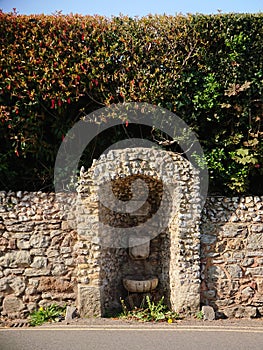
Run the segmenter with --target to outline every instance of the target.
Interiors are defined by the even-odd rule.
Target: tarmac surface
[[[153,349],[168,350],[219,350],[223,349],[234,350],[261,350],[263,347],[263,319],[245,320],[226,320],[206,321],[190,319],[186,320],[179,320],[171,324],[165,323],[148,323],[116,319],[98,318],[93,318],[89,319],[75,319],[68,324],[64,321],[59,323],[45,324],[39,327],[24,327],[20,328],[0,327],[0,350],[73,350],[114,350],[118,349],[133,350],[149,350]]]

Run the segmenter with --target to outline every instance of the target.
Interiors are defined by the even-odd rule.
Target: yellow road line
[[[129,331],[169,331],[187,331],[210,332],[236,332],[259,333],[263,333],[263,328],[256,328],[258,327],[248,328],[245,327],[241,328],[223,328],[215,327],[217,328],[209,327],[199,328],[193,327],[189,327],[172,328],[174,327],[166,328],[149,328],[121,327],[120,328],[116,327],[115,328],[111,327],[110,328],[106,327],[72,327],[47,327],[39,328],[35,327],[29,328],[0,328],[0,332],[2,331],[6,331],[10,332],[18,330],[23,331],[72,331]]]

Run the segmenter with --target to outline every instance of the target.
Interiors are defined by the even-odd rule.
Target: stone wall
[[[100,315],[102,311],[118,308],[118,297],[127,295],[121,284],[122,275],[135,271],[142,266],[131,266],[126,248],[107,248],[101,249],[97,241],[87,241],[87,236],[69,226],[68,220],[74,216],[74,209],[68,214],[69,206],[61,194],[60,201],[53,193],[0,192],[0,310],[1,318],[23,318],[38,307],[54,303],[78,305],[85,315]],[[219,198],[208,198],[203,212],[201,230],[201,304],[214,306],[218,316],[239,317],[254,317],[263,315],[263,197]],[[176,294],[180,285],[192,288],[197,288],[186,273],[186,269],[195,274],[198,282],[199,271],[196,262],[192,265],[191,242],[188,238],[195,233],[188,230],[172,242],[169,231],[163,232],[151,240],[150,255],[145,266],[160,278],[159,292],[167,296],[172,293]],[[99,212],[93,201],[87,205],[92,215]],[[176,288],[170,284],[170,278],[175,273],[179,274]],[[185,309],[187,309],[189,294],[185,293]],[[171,258],[176,250],[177,260]],[[180,219],[184,222],[183,212]]]
[[[237,317],[243,317],[247,316],[252,317],[263,315],[263,197],[227,198],[220,197],[216,198],[208,198],[203,212],[201,229],[202,233],[201,238],[201,276],[202,280],[201,287],[201,303],[204,305],[210,305],[214,307],[217,312],[218,316]]]
[[[76,296],[76,251],[74,247],[77,239],[76,232],[70,228],[67,221],[63,219],[64,215],[62,208],[55,199],[55,194],[20,192],[0,192],[0,312],[2,317],[17,318],[22,318],[39,307],[53,303],[62,304],[75,302]]]

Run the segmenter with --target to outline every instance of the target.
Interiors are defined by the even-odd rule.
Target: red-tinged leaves
[[[85,104],[85,113],[108,104],[126,101],[141,101],[162,106],[174,111],[194,129],[205,146],[210,168],[214,169],[213,178],[220,172],[218,183],[222,182],[229,189],[236,186],[231,179],[245,174],[228,155],[247,144],[253,160],[257,156],[257,163],[248,165],[255,173],[263,170],[255,165],[262,164],[262,106],[259,101],[261,97],[261,87],[262,14],[249,15],[235,14],[215,16],[151,16],[134,19],[124,16],[108,19],[101,16],[61,15],[47,16],[43,15],[27,16],[1,13],[0,32],[5,34],[1,40],[0,63],[0,84],[1,104],[6,108],[9,115],[1,119],[0,143],[8,146],[4,152],[11,152],[13,157],[16,145],[12,145],[12,140],[22,129],[26,142],[22,151],[34,159],[40,159],[47,168],[54,148],[47,139],[43,141],[43,130],[56,130],[57,135],[61,135],[61,124],[66,122],[65,128],[71,128],[76,114],[81,117],[80,111]],[[218,154],[224,149],[226,158],[220,162],[215,161],[214,148],[219,149]],[[225,91],[232,86],[236,87],[234,93],[225,95]],[[249,141],[255,138],[259,142],[252,145]],[[130,129],[131,125],[124,121],[124,125]],[[45,147],[41,147],[40,142],[46,142]],[[209,135],[206,130],[214,130]]]
[[[98,83],[98,79],[92,79],[92,83],[96,86],[98,86],[99,82]]]

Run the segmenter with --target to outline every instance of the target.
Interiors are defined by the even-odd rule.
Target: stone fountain
[[[128,275],[123,278],[123,284],[126,290],[129,292],[128,300],[131,307],[135,305],[135,300],[137,297],[137,293],[149,293],[156,289],[158,282],[158,276],[150,275],[146,273],[135,274],[132,275]],[[129,242],[129,254],[131,265],[133,261],[142,262],[148,258],[150,254],[150,237],[146,235],[142,236],[134,236],[130,237]],[[134,296],[130,293],[136,293]]]
[[[148,294],[156,300],[164,296],[173,311],[195,314],[200,308],[200,207],[199,178],[198,171],[185,159],[179,155],[165,151],[161,154],[154,149],[142,148],[126,148],[128,149],[112,150],[96,161],[88,171],[82,174],[78,188],[77,209],[77,226],[78,240],[76,244],[76,258],[78,262],[76,279],[77,283],[77,307],[82,317],[88,317],[111,314],[121,309],[120,298],[127,300],[132,308],[132,301],[137,304]],[[166,215],[157,216],[163,203],[163,178],[169,187],[173,204],[175,209],[164,229],[159,230],[157,225],[145,228],[144,223],[149,222],[152,217],[158,217],[157,223],[162,223]],[[140,179],[147,184],[149,192],[144,204],[128,210],[133,193],[140,191],[133,191],[132,184]],[[127,211],[120,212],[113,206],[104,205],[101,201],[101,187],[106,181],[110,181],[113,194],[117,201],[122,201]],[[162,180],[156,172],[162,163]],[[165,168],[172,158],[173,164],[173,170]],[[124,230],[122,234],[117,233],[119,229]]]

